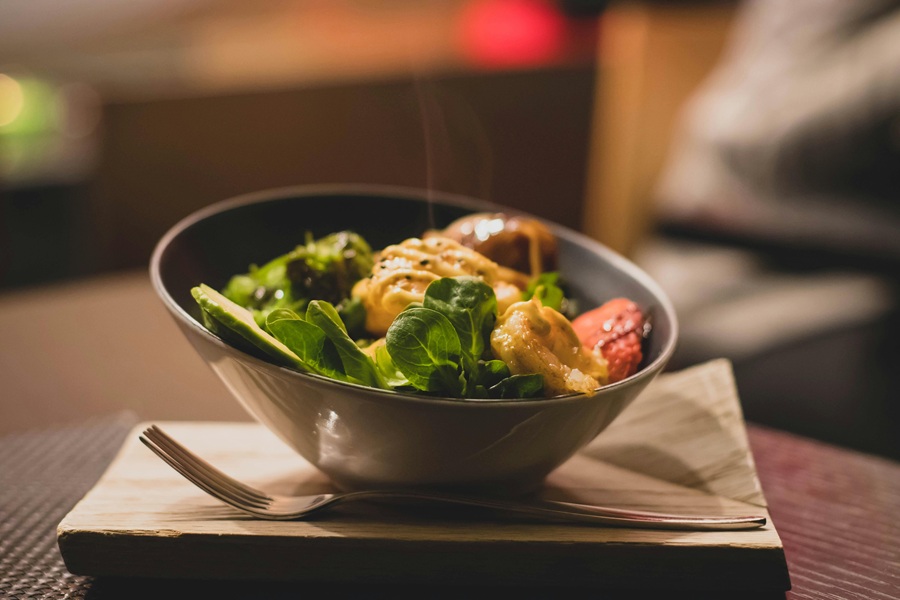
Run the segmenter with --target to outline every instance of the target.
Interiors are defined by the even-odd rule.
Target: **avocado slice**
[[[202,311],[203,323],[212,332],[228,343],[244,350],[254,349],[263,352],[268,358],[281,365],[292,367],[305,372],[311,371],[300,358],[286,346],[259,326],[250,311],[233,302],[214,289],[203,283],[191,289],[192,295],[198,303]]]

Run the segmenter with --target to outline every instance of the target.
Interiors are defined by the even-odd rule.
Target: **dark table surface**
[[[290,584],[250,582],[111,580],[72,575],[66,570],[56,544],[56,525],[99,477],[138,418],[130,412],[84,420],[71,425],[0,435],[0,598],[24,599],[43,598],[92,599],[195,596],[224,598],[277,597],[307,597],[319,591],[331,597],[473,597],[513,593],[520,597],[572,597],[635,598],[634,592],[564,588],[519,590],[454,588],[420,589],[383,585]],[[900,505],[900,463],[852,451],[750,424],[749,435],[760,477],[773,520],[782,537],[793,587],[786,598],[900,598],[900,527],[894,517]],[[731,598],[753,597],[736,590]],[[718,597],[696,593],[677,597]],[[765,597],[784,597],[779,593]]]

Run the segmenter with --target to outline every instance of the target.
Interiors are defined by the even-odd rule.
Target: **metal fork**
[[[411,490],[371,490],[296,496],[284,496],[265,493],[232,478],[198,457],[154,424],[146,429],[139,438],[143,443],[180,474],[211,495],[239,510],[267,520],[294,520],[310,517],[328,507],[356,500],[389,500],[396,499],[487,508],[513,514],[548,519],[610,526],[690,530],[730,530],[758,528],[766,524],[765,516],[743,516],[735,517],[678,515],[629,510],[549,500],[522,501]]]

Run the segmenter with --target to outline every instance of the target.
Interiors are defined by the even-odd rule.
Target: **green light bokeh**
[[[60,96],[56,87],[46,82],[31,78],[15,79],[20,84],[23,99],[20,112],[12,121],[5,125],[0,126],[0,137],[15,137],[46,133],[58,130],[62,120]]]

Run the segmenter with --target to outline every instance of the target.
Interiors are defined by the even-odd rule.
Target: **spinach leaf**
[[[359,347],[348,335],[345,327],[336,309],[328,301],[314,300],[308,304],[306,315],[306,321],[321,329],[336,349],[341,361],[345,380],[373,387],[384,388],[386,387],[372,359],[362,351]]]
[[[447,317],[458,334],[463,355],[467,362],[465,366],[467,371],[475,371],[475,363],[484,355],[490,334],[497,316],[497,302],[493,289],[482,280],[474,277],[440,278],[429,285],[424,296],[423,306],[434,310]]]
[[[340,355],[335,346],[321,328],[300,318],[301,317],[289,309],[276,309],[269,314],[266,320],[266,327],[272,335],[299,356],[312,371],[318,374],[337,379],[343,380],[344,371]]]
[[[487,361],[481,360],[476,363],[473,371],[467,373],[466,382],[465,397],[469,398],[484,399],[491,397],[489,389],[504,379],[510,376],[509,368],[502,360],[491,360]]]
[[[543,376],[539,374],[517,375],[511,375],[507,364],[500,360],[492,360],[488,361],[479,361],[475,389],[471,397],[480,398],[507,399],[538,397],[543,396]]]
[[[510,377],[510,372],[508,366],[502,360],[491,360],[489,361],[479,361],[478,366],[478,372],[476,378],[476,384],[487,388],[491,388],[506,378]]]
[[[559,273],[555,272],[545,272],[534,278],[530,281],[528,286],[522,295],[522,300],[525,301],[529,300],[533,297],[537,297],[543,306],[552,308],[564,314],[565,312],[566,297],[560,283]]]
[[[399,369],[391,357],[385,345],[381,345],[375,349],[375,363],[383,379],[389,387],[396,389],[416,389],[412,385],[409,380]]]
[[[490,397],[502,399],[533,398],[542,396],[544,386],[542,374],[521,374],[519,375],[513,375],[504,379],[492,387],[488,389]]]
[[[411,306],[400,313],[388,331],[383,355],[375,360],[383,374],[395,369],[416,389],[456,397],[479,398],[509,398],[538,396],[543,392],[543,377],[539,375],[511,375],[508,367],[502,360],[482,360],[489,345],[489,336],[497,317],[497,302],[492,288],[479,279],[470,277],[440,278],[428,286],[421,306]],[[387,375],[393,382],[397,378]]]
[[[386,344],[387,350],[396,366],[416,389],[459,397],[465,388],[460,365],[462,350],[459,336],[450,320],[438,311],[423,307],[410,307],[401,312],[394,320],[386,334]]]
[[[297,355],[312,372],[342,381],[382,388],[388,387],[381,376],[373,360],[368,356],[350,339],[336,310],[331,304],[323,301],[311,301],[304,318],[287,309],[274,309],[267,318],[266,326],[278,340]]]

